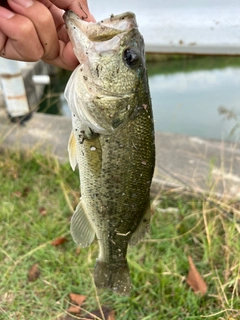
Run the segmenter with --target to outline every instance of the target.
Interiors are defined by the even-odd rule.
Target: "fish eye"
[[[133,67],[138,65],[140,60],[138,53],[133,49],[126,49],[123,53],[123,59],[126,63],[128,66]]]

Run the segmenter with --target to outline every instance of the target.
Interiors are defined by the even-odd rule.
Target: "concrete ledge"
[[[160,191],[162,187],[179,188],[189,188],[194,191],[198,191],[223,195],[232,198],[240,198],[240,144],[235,144],[217,141],[205,140],[199,138],[169,133],[156,132],[156,167],[152,187],[152,191],[155,195]],[[50,151],[62,162],[68,161],[67,146],[69,137],[71,130],[71,120],[64,117],[34,113],[33,118],[23,126],[10,123],[4,111],[0,109],[0,145],[5,148],[8,148],[25,150],[29,149],[44,153]]]
[[[52,152],[60,161],[64,162],[68,161],[67,145],[71,130],[71,119],[59,116],[50,115],[39,113],[34,113],[31,119],[23,125],[15,124],[11,123],[6,115],[5,111],[0,109],[0,145],[5,148],[28,150],[35,150],[42,153]]]
[[[240,198],[240,153],[239,144],[210,140],[206,140],[194,137],[169,133],[162,133],[156,132],[156,140],[157,160],[153,184],[155,191],[159,185],[163,185],[167,186],[189,188],[197,192],[203,192],[212,193],[233,198]]]

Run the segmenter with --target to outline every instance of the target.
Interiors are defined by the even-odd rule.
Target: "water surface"
[[[178,57],[176,59],[157,62],[148,62],[149,82],[152,100],[156,131],[171,132],[205,138],[236,141],[240,135],[240,129],[238,129],[238,123],[240,123],[240,57],[199,57],[182,59]],[[72,116],[66,102],[63,96],[63,92],[70,73],[61,71],[61,75],[52,79],[51,87],[46,87],[44,103],[41,104],[40,110],[45,112],[63,115],[68,117]]]
[[[171,132],[221,140],[237,140],[240,132],[237,128],[240,114],[240,71],[239,58],[233,58],[211,57],[207,59],[202,57],[184,61],[180,60],[172,62],[170,61],[158,63],[157,67],[152,66],[149,68],[150,74],[149,80],[155,121],[155,130],[160,131]],[[225,110],[225,114],[221,113]]]

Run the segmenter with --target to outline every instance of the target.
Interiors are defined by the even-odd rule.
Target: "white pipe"
[[[21,117],[26,115],[30,112],[29,107],[22,75],[18,62],[16,61],[0,58],[0,79],[3,91],[4,99],[6,105],[7,111],[11,118],[17,117]]]
[[[34,83],[34,84],[39,85],[46,85],[50,84],[50,77],[47,75],[34,75],[33,74],[32,79]]]

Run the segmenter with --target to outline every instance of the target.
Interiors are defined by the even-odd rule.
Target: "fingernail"
[[[31,0],[12,0],[12,1],[21,6],[26,8],[31,6],[35,3]]]
[[[14,13],[9,10],[6,9],[2,7],[0,9],[0,17],[7,19],[9,19],[15,15]]]

